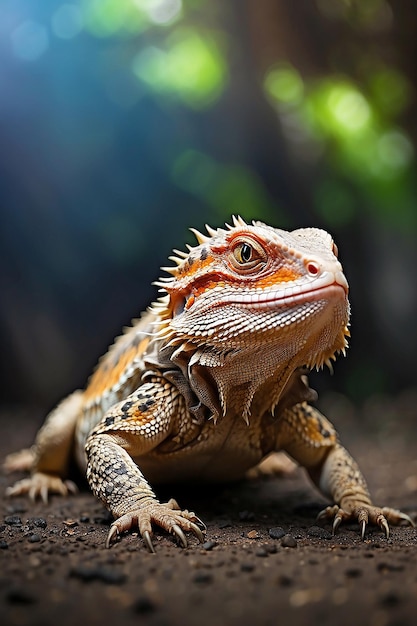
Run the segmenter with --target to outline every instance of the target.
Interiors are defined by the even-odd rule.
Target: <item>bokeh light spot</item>
[[[78,6],[71,4],[62,4],[55,12],[52,18],[52,30],[56,36],[62,39],[71,39],[80,33],[83,27],[83,21],[81,12]]]
[[[151,22],[163,25],[172,23],[180,17],[182,9],[182,0],[135,0],[138,7],[146,12]]]
[[[409,103],[411,98],[412,89],[406,77],[396,70],[389,68],[383,68],[373,73],[369,81],[372,94],[376,104],[383,112],[389,115],[397,115],[403,111]]]
[[[89,0],[89,2],[82,5],[85,28],[92,34],[97,37],[108,37],[121,34],[137,33],[143,31],[148,25],[149,21],[145,13],[131,0]]]
[[[295,68],[290,65],[286,64],[279,67],[272,68],[266,75],[264,83],[264,88],[267,95],[277,102],[285,104],[292,104],[299,103],[303,96],[304,87],[302,78]]]
[[[339,84],[329,90],[328,99],[328,107],[329,111],[333,116],[335,121],[345,130],[354,132],[363,129],[369,123],[371,115],[370,107],[366,99],[359,91],[348,85]]]
[[[174,32],[173,36],[169,37],[163,49],[159,47],[151,46],[143,50],[133,59],[132,68],[136,76],[155,92],[178,98],[188,105],[194,108],[204,108],[216,101],[223,91],[226,82],[227,74],[226,64],[220,51],[219,47],[212,37],[204,37],[193,30],[181,29]]]
[[[41,57],[46,51],[49,45],[49,40],[46,28],[41,24],[39,22],[28,20],[19,25],[13,32],[11,35],[11,40],[14,53],[16,57],[26,61],[35,61]]]
[[[413,158],[414,154],[413,146],[407,137],[401,132],[397,130],[393,130],[383,133],[377,144],[377,153],[381,163],[390,169],[396,171],[405,169],[409,165]]]

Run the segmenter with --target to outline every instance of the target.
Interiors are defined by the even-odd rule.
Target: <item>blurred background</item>
[[[91,0],[1,0],[0,9],[0,385],[3,404],[36,404],[47,408],[76,387],[83,386],[93,366],[117,333],[157,296],[152,284],[173,247],[182,248],[194,240],[187,227],[221,226],[233,213],[289,229],[312,225],[327,228],[335,237],[351,287],[352,337],[348,358],[337,361],[335,376],[321,375],[313,385],[345,394],[355,403],[409,393],[415,385],[417,286],[416,127],[417,39],[415,3],[408,0]]]

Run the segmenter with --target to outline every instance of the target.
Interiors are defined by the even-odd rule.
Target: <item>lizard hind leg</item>
[[[46,503],[48,499],[48,494],[53,492],[62,495],[76,492],[77,488],[73,482],[65,479],[74,439],[75,426],[82,407],[82,392],[76,391],[61,402],[48,416],[44,424],[38,433],[34,445],[30,448],[10,455],[5,459],[5,471],[28,470],[32,471],[31,476],[19,481],[6,490],[6,496],[14,496],[27,495],[33,500],[39,498]]]
[[[28,472],[32,469],[35,459],[35,452],[33,448],[26,448],[10,454],[5,457],[3,464],[3,468],[4,472],[8,474],[15,472]]]

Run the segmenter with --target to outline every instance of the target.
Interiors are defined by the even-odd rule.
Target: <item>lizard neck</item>
[[[312,401],[314,393],[309,390],[305,383],[299,383],[304,372],[300,366],[300,350],[289,357],[289,351],[278,346],[267,352],[260,347],[247,353],[240,349],[218,350],[208,346],[200,347],[188,342],[176,348],[169,346],[163,347],[153,353],[158,355],[159,366],[166,370],[171,380],[173,380],[188,401],[190,410],[198,416],[207,415],[215,420],[226,415],[242,417],[248,424],[251,415],[261,415],[268,411],[273,413],[277,406],[293,404],[307,399]],[[173,364],[179,369],[176,377],[172,372]]]

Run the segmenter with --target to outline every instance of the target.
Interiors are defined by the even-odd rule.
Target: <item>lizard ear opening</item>
[[[186,304],[186,299],[184,296],[176,294],[171,294],[170,298],[170,302],[172,313],[172,318],[176,317],[180,315],[184,312]]]

